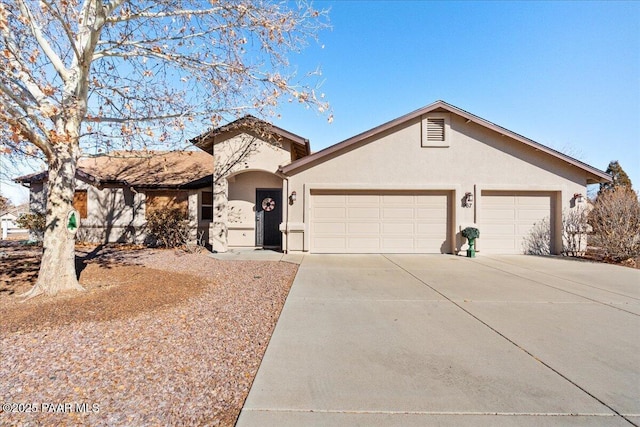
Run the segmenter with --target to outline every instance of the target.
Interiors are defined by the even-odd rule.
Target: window
[[[213,220],[213,193],[208,191],[203,191],[201,194],[201,220]]]
[[[147,215],[160,210],[169,209],[178,209],[183,212],[187,217],[188,213],[188,195],[186,191],[150,191],[146,193],[145,214]]]
[[[76,190],[74,194],[73,204],[73,208],[79,212],[81,218],[87,218],[87,190]]]
[[[450,115],[445,113],[431,113],[422,119],[422,130],[421,147],[449,147],[451,142],[450,123]]]

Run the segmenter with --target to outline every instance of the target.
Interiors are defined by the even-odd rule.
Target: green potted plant
[[[472,227],[467,227],[461,231],[461,235],[467,239],[469,244],[469,248],[467,250],[467,257],[471,257],[471,258],[475,257],[475,239],[480,238],[480,233],[478,228]]]

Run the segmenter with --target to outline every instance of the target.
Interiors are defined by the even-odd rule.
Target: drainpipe
[[[289,232],[288,228],[289,218],[289,206],[290,208],[289,199],[289,182],[288,177],[285,176],[283,177],[286,188],[284,194],[284,199],[286,208],[285,223],[284,221],[285,231],[285,239],[286,245],[285,243],[286,248],[285,253],[288,253],[289,249]]]

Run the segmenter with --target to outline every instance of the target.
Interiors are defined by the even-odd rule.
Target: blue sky
[[[334,121],[329,125],[325,117],[296,105],[284,105],[275,124],[309,139],[314,152],[440,99],[541,143],[562,150],[604,171],[610,160],[618,160],[629,175],[636,189],[640,189],[640,2],[537,2],[315,1],[317,8],[328,8],[332,29],[321,32],[319,43],[313,43],[301,54],[292,56],[291,61],[302,72],[322,68],[323,91],[333,109]],[[19,201],[26,193],[18,193],[3,181],[1,190]]]
[[[333,108],[334,122],[330,124],[313,112],[287,106],[282,109],[282,118],[276,124],[310,139],[314,152],[440,99],[548,146],[565,151],[602,170],[606,169],[610,160],[618,160],[631,178],[636,189],[640,188],[640,2],[518,2],[336,1],[314,3],[321,8],[330,8],[332,30],[321,33],[319,46],[314,44],[293,61],[303,69],[322,68],[324,81],[322,88]]]

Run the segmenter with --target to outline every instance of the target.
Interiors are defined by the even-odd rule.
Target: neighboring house
[[[30,212],[27,205],[20,205],[18,206],[13,206],[9,208],[5,211],[0,213],[0,228],[2,239],[8,239],[9,235],[24,234],[28,233],[28,230],[22,228],[15,222],[22,214]]]
[[[535,223],[549,217],[551,225],[550,247],[553,254],[562,252],[562,212],[586,204],[586,185],[610,181],[609,174],[442,101],[436,102],[311,155],[309,140],[249,116],[203,134],[190,141],[203,151],[186,153],[165,153],[166,159],[156,156],[145,159],[98,157],[83,160],[78,169],[77,209],[86,216],[82,224],[94,240],[108,241],[139,240],[146,211],[173,203],[187,208],[195,230],[201,231],[216,252],[236,247],[268,247],[290,252],[336,253],[459,253],[466,244],[459,231],[470,225],[481,229],[476,248],[480,253],[521,254],[524,239]],[[45,172],[16,179],[31,187],[31,209],[42,210]]]
[[[273,246],[289,252],[334,253],[459,253],[466,243],[459,232],[468,225],[480,228],[477,250],[486,253],[522,253],[523,240],[535,223],[547,217],[551,220],[551,252],[560,253],[562,249],[561,217],[563,210],[576,208],[585,197],[587,184],[610,181],[610,176],[602,171],[442,101],[429,105],[313,154],[309,154],[308,140],[278,128],[258,135],[248,130],[243,132],[241,121],[195,138],[192,142],[215,157],[217,178],[214,191],[216,211],[211,227],[210,242],[215,250],[221,251],[240,246]],[[220,167],[243,141],[252,138],[260,140],[257,149],[244,163],[221,171]]]
[[[79,160],[76,175],[76,188],[73,204],[81,218],[81,227],[78,232],[78,240],[103,243],[114,242],[143,242],[146,237],[144,230],[147,214],[166,207],[183,209],[191,221],[194,241],[198,235],[208,242],[209,225],[212,218],[212,179],[213,157],[201,151],[186,152],[116,152],[101,156],[84,157]],[[46,191],[47,171],[14,179],[30,188],[30,211],[44,213],[46,208]]]

